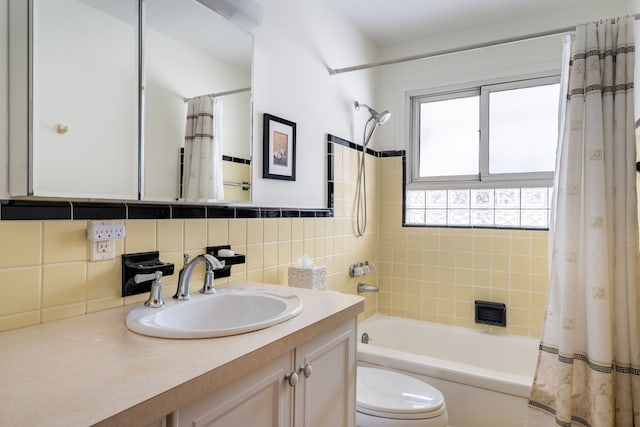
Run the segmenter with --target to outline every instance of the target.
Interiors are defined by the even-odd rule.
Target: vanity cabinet
[[[295,427],[355,427],[356,399],[356,322],[353,320],[320,337],[307,342],[298,347],[295,352],[300,381],[296,387],[295,402]],[[305,374],[310,374],[307,378]]]
[[[354,319],[304,343],[247,375],[232,382],[223,388],[180,409],[167,417],[167,426],[219,427],[228,426],[263,427],[355,427],[356,323]]]
[[[246,427],[283,427],[292,425],[292,414],[293,390],[284,379],[290,372],[293,360],[291,351],[265,365],[248,375],[232,382],[224,388],[194,402],[168,416],[168,426],[213,427],[241,426]]]

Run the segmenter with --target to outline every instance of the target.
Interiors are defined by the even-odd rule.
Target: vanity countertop
[[[199,397],[205,392],[225,385],[323,332],[327,331],[356,316],[364,310],[363,297],[330,291],[319,291],[288,287],[289,291],[303,298],[304,309],[298,316],[267,329],[235,336],[209,339],[178,340],[147,337],[129,331],[123,322],[133,305],[11,331],[0,333],[0,425],[30,426],[145,425]],[[232,287],[273,287],[260,282],[235,282]]]

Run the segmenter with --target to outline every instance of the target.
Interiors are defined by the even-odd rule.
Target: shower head
[[[387,109],[379,113],[375,110],[366,104],[362,104],[355,100],[354,105],[356,110],[358,110],[362,107],[366,107],[371,115],[371,119],[374,119],[377,123],[381,125],[387,122],[391,116],[391,114]]]
[[[376,119],[380,125],[384,124],[385,123],[390,119],[391,115],[391,114],[388,110],[384,110],[383,112],[377,114]]]

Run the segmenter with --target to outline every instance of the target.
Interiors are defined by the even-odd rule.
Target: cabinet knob
[[[311,364],[307,364],[305,365],[300,367],[299,372],[303,373],[305,377],[305,378],[309,378],[311,376],[312,372],[312,366]]]
[[[291,387],[295,387],[297,385],[299,378],[297,373],[295,372],[293,372],[285,377],[285,381],[286,379]]]

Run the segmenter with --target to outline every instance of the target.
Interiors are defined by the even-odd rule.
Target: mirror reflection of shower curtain
[[[185,141],[183,179],[183,196],[186,201],[198,201],[224,200],[222,165],[222,130],[221,126],[222,102],[206,95],[188,100],[187,117],[185,131]]]

